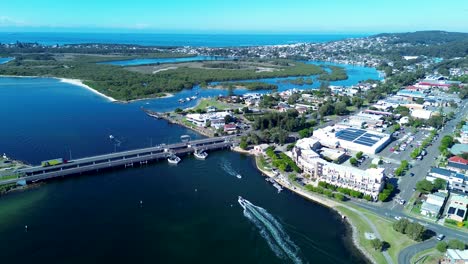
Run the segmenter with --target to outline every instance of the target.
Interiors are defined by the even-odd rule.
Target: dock
[[[191,154],[198,150],[209,151],[232,148],[235,137],[230,136],[222,137],[210,138],[153,147],[117,152],[78,159],[70,160],[65,163],[57,165],[44,167],[40,165],[16,170],[15,173],[22,176],[19,178],[11,179],[0,182],[0,184],[7,184],[16,183],[21,180],[28,182],[33,182],[74,175],[85,173],[91,173],[113,168],[126,168],[143,165],[160,160],[166,160],[169,156],[174,155],[182,156]]]

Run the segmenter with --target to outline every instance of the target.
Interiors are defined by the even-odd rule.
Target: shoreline
[[[116,102],[119,100],[117,100],[112,97],[106,95],[96,90],[85,84],[84,84],[82,80],[78,79],[60,78],[54,77],[52,78],[57,79],[61,82],[70,84],[84,88],[106,99],[111,102]]]
[[[83,83],[83,81],[79,79],[62,78],[58,77],[40,76],[26,76],[6,75],[0,75],[0,77],[9,78],[46,78],[59,80],[61,82],[70,84],[84,88],[106,99],[111,102],[119,102],[121,101],[117,100],[98,91]]]
[[[175,94],[174,93],[164,92],[165,95],[160,97],[149,97],[130,100],[126,101],[118,100],[110,96],[104,94],[83,83],[83,80],[79,79],[63,78],[59,77],[41,76],[28,76],[6,75],[0,75],[0,78],[4,77],[5,78],[46,78],[59,80],[61,82],[66,83],[84,88],[90,91],[95,94],[100,96],[104,98],[110,102],[121,103],[130,103],[134,102],[154,99],[158,99],[169,98],[175,96]]]
[[[271,172],[261,169],[258,163],[257,157],[248,151],[233,149],[233,151],[238,152],[243,154],[252,155],[255,160],[255,165],[258,171],[260,171],[265,177],[269,177],[275,180],[279,184],[283,187],[296,194],[308,200],[331,209],[332,210],[339,214],[349,227],[351,232],[351,241],[353,246],[371,263],[376,263],[372,256],[360,245],[358,236],[358,232],[356,227],[348,217],[347,217],[337,209],[337,206],[343,206],[343,205],[333,200],[313,195],[295,187],[296,186],[291,186],[291,184],[283,181],[275,177],[275,175]]]

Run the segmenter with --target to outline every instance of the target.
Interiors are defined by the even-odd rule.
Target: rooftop
[[[362,129],[350,128],[345,128],[345,129],[338,131],[335,135],[337,139],[345,140],[348,141],[366,146],[373,146],[383,138],[386,136],[384,134],[376,133],[372,133]]]
[[[468,261],[468,250],[463,250],[447,249],[447,253],[446,253],[449,258],[456,260],[463,260]]]
[[[464,153],[468,153],[468,144],[456,144],[451,147],[450,152],[455,155],[459,155]]]

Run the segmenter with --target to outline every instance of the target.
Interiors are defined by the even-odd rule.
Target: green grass
[[[265,159],[264,157],[256,157],[256,159],[258,163],[261,168],[261,169],[269,171],[273,170],[272,169],[270,165]]]
[[[357,209],[362,211],[374,224],[382,237],[382,239],[390,244],[390,248],[387,251],[395,263],[398,263],[398,256],[401,250],[407,247],[416,243],[416,242],[412,240],[406,236],[393,230],[392,226],[393,222],[384,218],[363,210],[361,209]]]
[[[356,213],[352,211],[347,208],[340,206],[335,207],[347,217],[356,228],[358,232],[359,243],[364,249],[367,252],[372,256],[377,263],[387,263],[385,258],[382,253],[375,250],[372,247],[369,240],[366,239],[365,234],[366,232],[371,233],[374,231],[368,226],[367,222],[363,219]]]
[[[9,175],[0,177],[0,181],[12,179],[18,178],[19,175],[15,175],[17,174],[13,175]]]
[[[444,257],[444,254],[433,248],[430,249],[419,252],[415,255],[413,257],[410,261],[410,263],[416,263],[418,260],[417,264],[432,264],[440,263],[437,261]]]
[[[206,110],[207,107],[212,106],[216,107],[219,110],[224,110],[230,108],[227,104],[220,102],[214,99],[202,99],[194,109],[195,110],[199,109],[204,110]]]

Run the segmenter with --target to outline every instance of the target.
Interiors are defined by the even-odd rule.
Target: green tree
[[[432,192],[433,188],[434,190],[434,185],[429,181],[425,179],[416,183],[416,188],[419,192],[423,193],[427,193],[425,194]]]
[[[243,150],[247,149],[248,146],[247,139],[246,137],[242,137],[240,143],[239,147],[242,149],[245,149]]]
[[[357,166],[358,162],[356,159],[357,158],[351,157],[349,160],[350,164],[353,166]]]
[[[446,251],[448,247],[447,243],[443,241],[439,242],[438,242],[436,246],[436,249],[440,252],[446,252]]]
[[[426,230],[425,229],[421,224],[412,222],[414,223],[409,223],[405,229],[405,233],[412,239],[416,241],[421,241]]]
[[[363,155],[363,153],[364,152],[360,151],[356,153],[356,159],[361,159]]]
[[[453,249],[464,250],[466,247],[465,243],[462,242],[462,241],[455,239],[453,239],[448,242],[448,248]]]
[[[377,251],[382,251],[383,249],[384,242],[377,238],[370,240],[370,243],[373,249]]]
[[[434,189],[439,190],[443,189],[444,190],[446,189],[447,183],[445,180],[438,178],[436,179],[435,179],[433,183]]]
[[[400,233],[406,234],[405,233],[405,231],[407,227],[410,223],[408,219],[404,218],[403,218],[399,220],[395,222],[394,221],[393,228],[394,230]]]
[[[335,196],[333,197],[339,201],[343,201],[345,200],[345,196],[343,194],[339,193],[334,193],[333,195]]]
[[[337,115],[343,115],[348,113],[347,108],[347,106],[345,102],[339,101],[341,102],[337,102],[334,107],[334,113]]]

